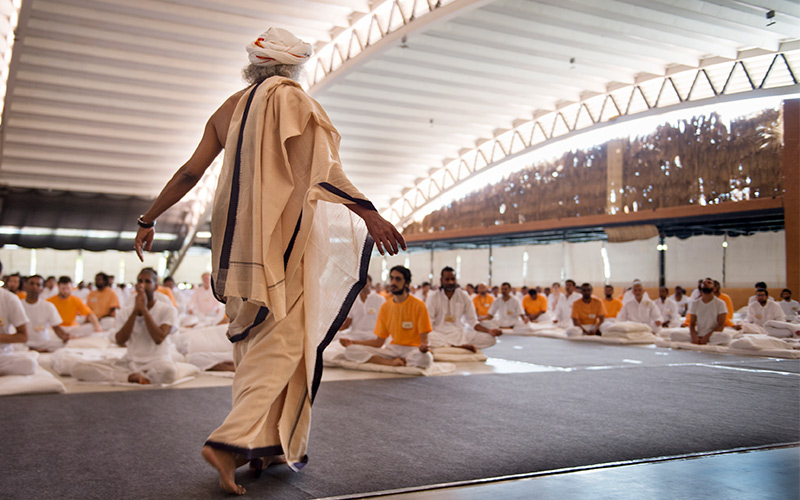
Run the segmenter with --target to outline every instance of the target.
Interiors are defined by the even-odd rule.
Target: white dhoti
[[[123,357],[119,359],[108,359],[76,363],[72,369],[72,377],[82,381],[102,382],[106,381],[115,382],[126,382],[131,374],[138,373],[142,375],[154,384],[169,384],[177,381],[177,365],[170,359],[157,359],[145,362],[136,362]]]
[[[488,333],[480,332],[470,328],[463,330],[455,328],[440,328],[432,330],[428,335],[428,339],[430,347],[445,347],[467,345],[472,345],[479,349],[485,349],[495,345],[497,341],[496,337]]]
[[[91,322],[87,322],[82,324],[73,326],[66,326],[61,328],[73,338],[80,338],[90,336],[94,334],[100,332],[95,332],[94,326]]]
[[[37,363],[35,359],[22,352],[11,352],[9,353],[0,353],[0,376],[11,375],[33,375],[36,369]]]
[[[533,329],[530,323],[526,323],[518,318],[511,322],[502,323],[494,319],[481,321],[480,324],[486,328],[491,329],[511,330],[511,333],[530,333]],[[543,321],[544,324],[550,321]]]
[[[568,327],[565,332],[568,337],[580,337],[587,334],[591,330],[595,328],[595,324],[586,324],[588,325],[572,326]],[[602,324],[600,330],[602,333]]]
[[[185,361],[196,366],[202,371],[209,370],[218,364],[228,362],[232,363],[234,360],[233,352],[198,352],[194,353],[185,354]]]
[[[401,358],[406,362],[406,366],[419,367],[425,369],[429,368],[433,362],[433,355],[429,352],[422,353],[417,346],[404,346],[393,344],[379,348],[368,346],[354,344],[346,348],[344,356],[347,360],[358,363],[367,363],[374,356],[378,356],[386,359]]]
[[[797,338],[800,334],[800,324],[791,323],[783,321],[770,320],[765,322],[763,328],[768,335],[780,338]]]
[[[375,338],[373,331],[359,331],[351,329],[346,329],[337,333],[333,340],[323,352],[323,360],[330,363],[343,356],[346,348],[339,342],[340,339],[345,338],[353,340],[370,340]]]

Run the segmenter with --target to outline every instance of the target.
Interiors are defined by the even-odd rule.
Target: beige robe
[[[373,243],[362,220],[350,212],[344,204],[357,204],[374,209],[371,203],[347,180],[338,157],[339,135],[322,108],[293,81],[274,76],[244,93],[232,118],[212,214],[212,281],[216,297],[225,302],[237,370],[233,388],[233,409],[222,425],[209,436],[209,446],[236,452],[248,458],[285,453],[289,464],[299,468],[304,462],[310,422],[310,406],[321,377],[322,353],[344,320],[365,279]]]

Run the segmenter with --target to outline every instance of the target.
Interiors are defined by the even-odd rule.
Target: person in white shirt
[[[674,294],[669,297],[669,299],[675,302],[678,308],[678,313],[680,317],[685,317],[688,312],[688,308],[691,301],[686,295],[686,291],[680,286],[676,286]],[[672,325],[673,327],[679,325]]]
[[[565,297],[565,294],[561,292],[560,284],[556,282],[552,284],[551,288],[545,290],[550,292],[546,294],[548,302],[548,309],[551,313],[555,314],[556,309],[560,300]]]
[[[487,319],[482,322],[483,326],[494,329],[511,328],[513,331],[528,328],[529,320],[519,300],[511,294],[512,288],[508,282],[501,284],[501,295],[495,299],[490,307]]]
[[[647,326],[652,332],[656,333],[661,329],[662,321],[662,317],[656,304],[647,297],[642,285],[640,281],[634,281],[631,291],[633,296],[631,300],[623,302],[623,306],[616,318],[617,323],[626,321],[639,323]]]
[[[691,343],[702,345],[708,344],[713,333],[722,331],[725,325],[727,314],[727,307],[724,301],[718,298],[714,294],[714,280],[711,278],[705,278],[701,283],[701,288],[702,296],[698,299],[692,302],[690,306],[691,320],[689,326],[691,338]]]
[[[758,282],[754,284],[755,292],[748,300],[748,307],[751,303],[752,304],[758,300],[757,298],[758,290],[762,289],[767,290],[767,284],[764,282]],[[769,300],[772,300],[770,296]]]
[[[91,283],[88,284],[83,281],[78,283],[77,288],[71,294],[79,298],[85,303],[87,300],[88,296],[91,291]]]
[[[488,328],[480,324],[472,301],[464,290],[457,287],[455,273],[451,267],[444,267],[440,275],[440,289],[429,294],[426,304],[433,330],[428,335],[429,343],[432,348],[441,347],[458,347],[473,351],[490,347],[496,344],[498,336],[503,332],[497,328]]]
[[[72,376],[80,380],[97,381],[112,381],[145,384],[168,384],[177,380],[177,367],[172,359],[166,338],[175,327],[175,309],[171,305],[154,298],[158,284],[158,274],[151,268],[145,268],[138,274],[135,301],[123,308],[118,318],[119,329],[114,337],[118,345],[127,347],[127,354],[120,359],[78,363],[72,368]]]
[[[800,317],[800,302],[792,299],[792,293],[790,289],[786,288],[781,291],[781,299],[778,303],[782,309],[785,315],[787,321],[792,321]]]
[[[360,291],[339,331],[336,335],[333,342],[323,352],[323,361],[332,362],[345,352],[345,343],[349,340],[372,340],[376,337],[374,333],[379,311],[386,299],[372,290],[372,277],[367,274],[366,284]]]
[[[756,301],[749,304],[746,321],[742,324],[735,327],[742,330],[746,333],[759,333],[781,338],[793,338],[800,334],[800,325],[787,322],[783,311],[779,304],[772,300],[769,300],[768,291],[762,288],[756,292]]]
[[[224,314],[224,307],[216,298],[211,287],[211,277],[210,273],[203,273],[201,277],[202,281],[202,285],[194,290],[187,308],[187,316],[184,321],[184,326],[209,326],[218,324],[223,320]]]
[[[15,352],[13,344],[27,342],[27,326],[28,320],[20,300],[16,294],[9,291],[4,288],[0,288],[0,376],[9,375],[33,375],[36,369],[36,361],[22,352]],[[2,272],[2,266],[0,262],[0,275]],[[10,333],[12,327],[16,333]]]
[[[698,282],[697,286],[692,292],[689,298],[690,302],[694,301],[701,297],[703,295],[702,288],[704,280],[700,279]]]
[[[431,290],[431,283],[426,281],[422,283],[421,287],[413,295],[424,302],[426,302],[428,297]]]
[[[575,302],[581,299],[582,295],[577,289],[575,281],[571,279],[567,279],[565,282],[565,293],[563,299],[558,301],[558,305],[555,306],[554,315],[555,316],[554,323],[561,328],[568,328],[573,326],[572,317],[572,308]]]
[[[476,287],[472,284],[468,284],[465,286],[465,290],[469,297],[473,299],[476,294]]]
[[[26,297],[22,304],[29,321],[27,325],[28,337],[27,344],[31,349],[41,352],[50,352],[62,347],[70,339],[70,335],[60,326],[63,321],[55,306],[42,298],[41,293],[44,287],[42,275],[34,275],[27,278],[25,286]]]
[[[634,299],[635,298],[635,294],[633,290],[633,286],[638,282],[641,286],[641,282],[639,279],[635,279],[632,283],[632,286],[627,289],[623,294],[622,302],[624,306],[624,304]],[[643,290],[643,298],[651,300],[647,292]]]
[[[668,297],[669,291],[668,287],[661,286],[659,289],[659,297],[654,302],[662,318],[662,327],[667,328],[672,328],[679,327],[681,323],[681,318],[679,312],[679,307],[676,301]]]
[[[44,287],[40,296],[41,299],[46,300],[53,296],[57,295],[59,292],[55,276],[49,276],[44,283]]]

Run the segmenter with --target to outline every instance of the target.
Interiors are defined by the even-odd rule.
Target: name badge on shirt
[[[588,316],[593,319],[597,317],[596,316],[595,314],[589,314]]]
[[[454,323],[455,321],[455,317],[452,315],[446,315],[445,317],[445,321],[448,322]]]
[[[507,315],[511,316],[513,315],[513,311],[509,311],[511,310],[507,311]]]
[[[376,309],[372,308],[371,308],[367,310],[367,314],[371,314],[369,315],[375,314],[377,313]]]
[[[44,326],[38,325],[34,327],[34,330],[37,332],[41,332],[45,330]]]
[[[413,322],[409,321],[404,321],[403,323],[402,321],[401,327],[404,329],[412,329],[413,327]]]

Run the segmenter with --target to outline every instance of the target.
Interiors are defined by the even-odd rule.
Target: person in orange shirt
[[[477,284],[477,293],[473,298],[473,304],[476,310],[478,320],[483,320],[488,318],[489,310],[494,301],[494,297],[488,293],[488,287],[482,283]]]
[[[614,291],[614,287],[610,285],[606,285],[604,288],[604,293],[605,297],[603,301],[603,304],[606,310],[606,318],[615,318],[621,309],[623,305],[621,300],[613,297]]]
[[[95,276],[95,282],[96,290],[90,292],[87,298],[87,304],[97,317],[101,319],[115,317],[116,311],[120,307],[118,295],[109,287],[109,276],[101,272]]]
[[[159,285],[156,290],[156,291],[165,295],[169,298],[175,308],[178,308],[178,304],[176,299],[172,291],[169,287],[163,285]]]
[[[536,288],[530,288],[523,299],[522,304],[523,309],[529,320],[533,322],[542,322],[550,319],[548,315],[546,314],[548,309],[548,303],[546,298],[543,294],[539,294]]]
[[[433,330],[425,304],[409,294],[411,271],[402,266],[396,266],[391,269],[389,290],[392,294],[392,299],[385,302],[380,308],[374,332],[376,336],[373,340],[357,340],[342,338],[340,342],[345,348],[345,358],[356,363],[371,363],[392,366],[413,366],[425,369],[431,366],[433,359],[428,347],[428,333]],[[391,343],[384,347],[385,342],[388,337],[392,339]]]
[[[47,300],[55,305],[63,321],[60,326],[72,337],[76,337],[89,335],[94,332],[101,332],[102,328],[96,316],[79,297],[72,295],[73,288],[71,279],[67,276],[61,276],[58,281],[58,294],[48,299]],[[76,320],[78,315],[87,316],[87,321],[84,325],[79,325]]]
[[[730,327],[734,327],[733,319],[734,309],[731,297],[726,294],[721,292],[721,285],[718,281],[714,280],[713,283],[714,295],[718,298],[722,300],[726,304],[727,312],[725,326]]]
[[[600,335],[600,328],[605,318],[606,312],[603,302],[592,296],[593,288],[590,284],[586,283],[581,285],[581,292],[582,298],[573,304],[571,317],[574,325],[566,330],[567,335],[571,337],[585,335]]]

